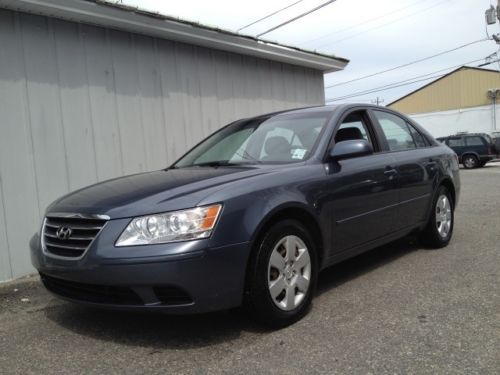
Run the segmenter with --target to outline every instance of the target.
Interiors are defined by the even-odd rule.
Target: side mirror
[[[342,141],[334,145],[334,147],[330,150],[329,155],[329,160],[334,161],[351,158],[363,156],[373,154],[373,149],[371,145],[368,141],[364,140],[345,140],[347,141]]]

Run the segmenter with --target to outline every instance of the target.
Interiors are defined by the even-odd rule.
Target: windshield
[[[317,141],[331,113],[327,112],[319,113],[295,114],[284,114],[265,119],[243,120],[230,125],[206,139],[183,157],[173,167],[180,168],[194,166],[205,166],[274,163],[292,163],[306,160],[313,152]]]

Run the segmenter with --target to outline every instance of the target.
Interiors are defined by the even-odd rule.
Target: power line
[[[301,42],[298,43],[301,45],[317,41],[339,33],[341,33],[366,24],[378,20],[387,16],[401,11],[414,6],[428,0],[419,0],[409,5],[381,15],[367,20],[363,22],[354,25],[341,29],[335,31],[328,34]]]
[[[382,86],[378,87],[379,88],[383,88],[392,86],[392,85],[410,81],[421,78],[436,74],[441,72],[446,71],[460,67],[466,65],[472,64],[484,60],[484,58],[480,58],[482,59],[478,59],[466,62],[453,66],[445,68],[439,70],[424,74],[416,76],[400,81]],[[370,89],[366,91],[370,91],[373,89]]]
[[[277,10],[263,17],[244,26],[238,29],[237,28],[237,32],[241,32],[240,31],[249,27],[255,24],[271,17],[299,3],[305,1],[303,0],[299,0],[287,6]]]
[[[482,67],[493,64],[497,62],[500,62],[500,59],[496,59],[498,60],[495,60],[488,62],[478,65],[478,67]]]
[[[466,63],[457,66],[443,69],[430,73],[414,77],[404,80],[385,85],[370,89],[362,91],[356,92],[339,97],[325,100],[328,101],[333,101],[342,100],[359,96],[388,90],[416,83],[421,82],[435,78],[440,78],[449,73],[434,75],[431,74],[451,69],[468,64]],[[478,59],[468,63],[471,63],[483,60],[484,59]],[[425,76],[427,78],[421,78]]]
[[[416,83],[426,81],[435,78],[439,78],[445,75],[446,74],[439,74],[441,75],[437,75],[414,81],[391,86],[392,87],[382,88],[376,88],[372,90],[369,90],[364,92],[356,93],[342,97],[333,98],[329,99],[326,99],[325,102],[331,102],[350,98],[362,95],[369,94],[373,93],[387,90],[404,86],[409,85]],[[386,86],[381,86],[384,87]]]
[[[370,89],[352,93],[339,97],[326,100],[327,101],[335,101],[363,95],[387,90],[398,87],[428,80],[432,78],[441,77],[446,74],[434,75],[437,73],[454,69],[463,66],[475,63],[479,61],[483,61],[484,57],[480,59],[472,60],[461,64],[445,68],[421,75],[416,76],[400,81]]]
[[[388,69],[374,73],[373,73],[353,79],[346,81],[326,86],[325,85],[325,89],[343,85],[353,82],[368,78],[385,73],[399,69],[405,67],[421,62],[443,55],[452,52],[469,46],[475,44],[488,40],[487,38],[483,38],[472,42],[467,43],[451,49],[443,51],[439,53],[419,59]]]
[[[316,47],[317,48],[321,48],[325,46],[335,44],[358,36],[368,32],[382,28],[397,22],[404,21],[406,18],[411,17],[441,5],[451,0],[444,0],[425,8],[401,18],[396,19],[385,23],[359,32],[355,34],[338,39],[332,42],[327,43]]]
[[[372,100],[371,102],[372,104],[376,104],[378,106],[385,101],[383,100],[385,99],[381,99],[378,95],[376,98],[377,99]]]
[[[322,8],[336,1],[337,0],[330,0],[310,10],[299,15],[280,24],[265,31],[261,33],[256,35],[257,38],[261,37],[261,36],[271,32],[286,25],[295,21]]]

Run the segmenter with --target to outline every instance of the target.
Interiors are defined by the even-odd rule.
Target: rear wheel
[[[447,245],[451,239],[453,231],[454,221],[454,208],[450,193],[446,187],[441,186],[433,202],[433,209],[426,227],[420,234],[420,240],[426,245],[435,248],[441,248]]]
[[[296,220],[284,220],[272,226],[258,243],[254,256],[251,260],[247,282],[247,289],[246,302],[252,313],[261,323],[273,328],[278,328],[286,326],[302,318],[307,312],[312,300],[317,278],[317,269],[316,250],[313,242],[306,228]]]
[[[466,169],[471,169],[476,168],[479,166],[479,162],[478,158],[474,155],[473,155],[469,154],[471,155],[466,155],[462,157],[463,164]]]

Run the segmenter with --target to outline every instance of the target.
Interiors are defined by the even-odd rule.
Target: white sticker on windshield
[[[304,157],[307,151],[306,149],[294,149],[292,153],[292,159],[298,159],[302,160]]]

